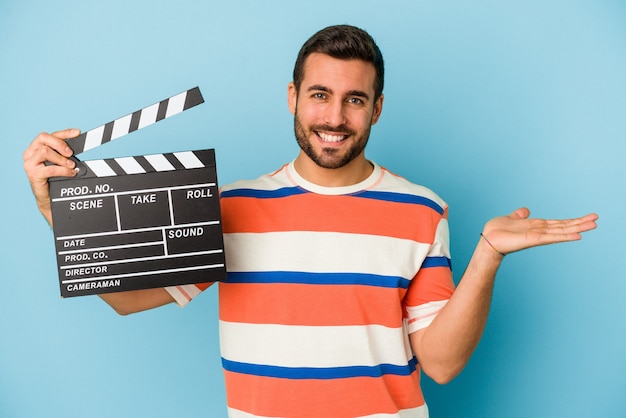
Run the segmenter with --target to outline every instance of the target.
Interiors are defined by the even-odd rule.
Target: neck
[[[301,151],[294,163],[296,169],[299,175],[309,182],[326,187],[341,187],[348,186],[359,183],[369,177],[373,171],[373,166],[365,157],[363,153],[349,163],[342,167],[334,169],[320,167]]]

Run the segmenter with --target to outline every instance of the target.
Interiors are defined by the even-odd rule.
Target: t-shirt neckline
[[[372,161],[370,161],[374,168],[371,174],[367,178],[360,182],[352,185],[335,187],[322,186],[308,181],[301,176],[297,171],[295,167],[295,160],[288,164],[287,169],[287,174],[291,181],[297,186],[314,193],[326,195],[338,195],[353,194],[370,188],[379,182],[382,174],[382,171],[379,165]]]

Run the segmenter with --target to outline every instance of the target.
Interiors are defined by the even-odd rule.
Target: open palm
[[[519,208],[507,216],[503,216],[492,219],[485,226],[483,234],[496,249],[502,253],[506,254],[532,247],[562,242],[572,241],[581,239],[581,233],[597,228],[596,222],[598,215],[592,213],[578,218],[558,220],[550,220],[534,218],[529,218],[531,212],[526,208]]]

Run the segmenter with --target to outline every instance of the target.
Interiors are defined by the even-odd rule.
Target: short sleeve
[[[200,294],[213,283],[201,283],[199,284],[194,284],[165,287],[165,289],[174,299],[177,304],[181,307],[185,306],[194,298]]]
[[[445,215],[438,223],[434,239],[429,251],[418,272],[411,282],[404,301],[405,313],[408,326],[408,332],[411,333],[427,327],[434,319],[450,298],[455,288],[452,274],[449,238],[449,229],[447,219]]]

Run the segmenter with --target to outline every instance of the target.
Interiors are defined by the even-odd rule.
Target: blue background
[[[22,166],[22,152],[39,132],[75,127],[87,130],[199,84],[206,104],[82,155],[88,159],[216,147],[220,183],[259,176],[294,158],[297,152],[286,102],[287,87],[298,48],[315,31],[330,24],[349,23],[364,27],[375,37],[385,55],[387,71],[383,117],[373,130],[367,155],[393,171],[435,190],[450,204],[455,276],[459,280],[485,221],[526,204],[537,217],[573,217],[594,211],[601,215],[600,227],[578,242],[532,250],[508,256],[498,276],[490,318],[483,338],[467,368],[451,383],[442,387],[425,378],[424,389],[433,417],[626,417],[625,266],[621,260],[626,230],[623,217],[626,125],[626,2],[617,0],[382,2],[369,0],[300,2],[288,1],[73,1],[1,0],[0,5],[0,96],[2,220],[0,262],[0,417],[220,417],[226,414],[218,344],[216,289],[211,289],[184,309],[173,306],[121,318],[96,297],[60,299],[51,230],[36,210]]]

